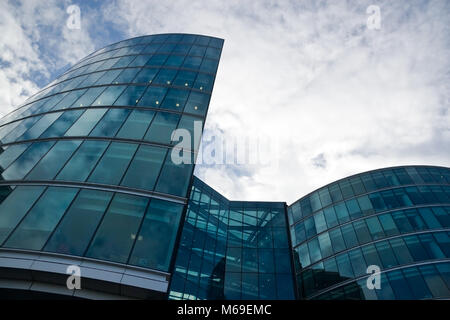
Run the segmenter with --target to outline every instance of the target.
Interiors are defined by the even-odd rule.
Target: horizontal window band
[[[193,155],[198,155],[198,150],[187,149],[174,145],[163,144],[159,143],[141,140],[137,140],[122,138],[103,137],[87,136],[64,136],[62,137],[53,137],[37,139],[24,140],[12,142],[10,143],[0,144],[0,148],[13,145],[20,144],[37,142],[56,141],[78,140],[95,141],[106,141],[127,143],[131,143],[135,144],[152,146],[157,147],[169,149],[182,150],[190,153]]]
[[[85,182],[55,180],[0,180],[0,186],[25,186],[37,186],[60,187],[69,187],[103,191],[112,192],[117,192],[121,193],[158,199],[176,203],[181,204],[187,204],[188,200],[187,198],[177,196],[158,192],[156,191],[150,191],[139,189],[135,189],[127,187],[120,186],[108,185]]]

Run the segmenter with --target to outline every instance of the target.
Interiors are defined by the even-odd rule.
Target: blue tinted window
[[[145,86],[128,86],[124,92],[121,95],[115,102],[114,105],[125,106],[135,106],[139,101],[139,100],[146,88]]]
[[[17,186],[10,194],[0,205],[0,212],[2,213],[0,216],[0,244],[4,241],[8,235],[17,225],[25,215],[33,204],[43,192],[45,188],[44,187],[28,186]]]
[[[72,126],[73,124],[80,116],[84,111],[85,110],[74,110],[72,111],[67,111],[62,114],[46,131],[44,131],[40,138],[57,137],[61,136],[66,132],[68,128]]]
[[[163,148],[161,148],[141,145],[139,148],[131,163],[129,168],[126,173],[121,185],[141,189],[153,190],[157,178],[167,150]]]
[[[143,197],[121,194],[116,194],[111,203],[88,250],[86,255],[90,257],[124,263],[127,261],[132,246],[137,236],[138,229],[142,218],[147,207],[148,199]]]
[[[26,177],[26,180],[50,180],[54,178],[57,173],[62,167],[70,157],[76,149],[80,145],[81,141],[75,141],[58,141],[50,151],[46,154]]]
[[[138,103],[138,106],[142,106],[149,107],[159,108],[160,105],[167,91],[167,88],[163,87],[148,87],[147,89],[141,98]]]
[[[76,181],[84,181],[87,177],[92,169],[94,167],[108,145],[108,142],[102,141],[85,141],[61,171],[56,178],[57,180]]]
[[[183,205],[168,202],[155,199],[152,199],[139,232],[129,263],[135,265],[167,271],[169,266],[170,260],[174,246],[180,218],[183,207]]]
[[[171,136],[172,132],[176,129],[180,116],[177,114],[168,113],[164,112],[159,112],[156,116],[146,134],[144,140],[166,144],[170,144],[171,140]]]
[[[92,129],[108,110],[109,109],[87,109],[83,114],[72,126],[65,134],[65,136],[84,136],[89,134]]]
[[[63,218],[45,247],[44,251],[83,256],[86,249],[92,236],[96,229],[112,197],[112,193],[93,190],[81,190],[75,199],[73,203]]]
[[[147,129],[155,114],[155,111],[143,110],[133,110],[122,127],[116,137],[131,139],[142,139]]]
[[[51,148],[54,143],[53,140],[49,142],[35,142],[6,169],[2,174],[3,180],[17,180],[21,179],[28,173],[47,151]]]
[[[130,112],[130,109],[110,109],[98,123],[95,128],[91,131],[90,136],[103,137],[114,137],[115,135]]]
[[[133,82],[136,83],[151,83],[153,79],[157,73],[159,69],[155,68],[145,68],[141,70],[134,79]]]
[[[58,188],[50,187],[47,190],[33,207],[11,236],[9,238],[5,245],[8,247],[39,250],[43,247],[49,236],[77,193],[78,189],[70,188]]]
[[[119,183],[133,156],[137,148],[137,144],[122,143],[112,142],[104,154],[91,175],[88,180],[89,182],[93,182],[105,184],[111,184],[115,185]]]

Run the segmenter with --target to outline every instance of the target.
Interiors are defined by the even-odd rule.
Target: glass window
[[[2,171],[5,169],[14,161],[27,149],[30,144],[31,143],[20,143],[22,144],[18,144],[12,145],[8,147],[1,153],[0,154],[0,166]]]
[[[62,167],[82,142],[79,140],[73,140],[69,141],[58,141],[50,151],[46,154],[26,177],[25,180],[50,180],[54,178],[57,173]]]
[[[358,221],[353,223],[354,228],[360,244],[366,243],[372,240],[368,229],[364,220],[360,221]]]
[[[338,184],[336,183],[331,185],[330,184],[329,189],[330,193],[333,203],[337,202],[342,200],[343,198],[341,191]]]
[[[99,106],[113,105],[113,104],[123,91],[125,90],[126,86],[122,85],[118,86],[110,86],[106,88],[94,102],[92,105]]]
[[[443,279],[446,283],[449,288],[450,288],[450,264],[448,263],[442,263],[440,264],[436,264],[435,266]]]
[[[197,73],[195,72],[190,71],[180,70],[175,79],[173,83],[173,84],[177,86],[188,87],[190,88],[193,87],[194,82],[197,76]]]
[[[324,213],[328,228],[331,228],[337,225],[338,225],[338,223],[335,211],[333,206],[329,207],[324,209]]]
[[[450,239],[449,235],[443,232],[439,232],[441,233],[435,233],[433,234],[440,247],[445,254],[446,257],[450,257]]]
[[[384,231],[386,235],[387,236],[391,236],[399,234],[399,230],[397,228],[393,219],[392,218],[391,214],[384,214],[377,217],[379,218],[379,219]]]
[[[394,194],[399,206],[402,207],[412,206],[413,204],[406,193],[403,188],[393,189]]]
[[[131,61],[135,59],[135,56],[123,56],[125,57],[121,57],[112,67],[113,68],[120,68],[127,67],[131,62]],[[116,54],[115,56],[117,56]]]
[[[104,154],[91,175],[88,180],[90,182],[115,185],[119,183],[138,146],[137,144],[112,142]]]
[[[21,120],[19,125],[1,140],[4,143],[8,143],[13,142],[32,126],[36,122],[42,117],[38,116],[36,117],[32,117],[27,119]]]
[[[325,214],[321,211],[314,215],[314,219],[317,232],[318,233],[319,233],[327,229],[327,227],[324,215]]]
[[[65,134],[64,136],[85,136],[89,134],[92,129],[109,109],[90,109],[86,110],[83,114],[71,127]]]
[[[82,107],[91,106],[93,102],[105,89],[105,87],[95,87],[87,90],[79,99],[75,101],[72,107]]]
[[[36,250],[40,250],[44,245],[53,230],[68,207],[78,191],[78,189],[72,188],[49,187],[39,200],[33,207],[8,240],[4,246],[9,247]]]
[[[180,121],[180,116],[177,114],[162,112],[158,112],[158,113],[149,128],[144,138],[144,140],[166,144],[170,144],[172,132],[176,129],[179,119]]]
[[[128,86],[114,103],[114,105],[125,106],[135,106],[139,101],[139,100],[146,88],[145,86]]]
[[[375,211],[369,198],[366,194],[365,196],[358,197],[357,199],[359,206],[361,209],[363,215],[369,215],[375,213]]]
[[[310,254],[311,259],[311,263],[315,263],[316,262],[322,258],[318,240],[319,239],[315,238],[308,242],[308,246]]]
[[[300,267],[303,268],[304,268],[310,265],[311,264],[308,247],[306,243],[305,243],[296,248],[296,249],[298,253],[300,262]]]
[[[387,273],[387,274],[391,287],[397,299],[402,300],[410,300],[414,298],[408,284],[401,271],[402,270],[397,270]]]
[[[355,219],[356,219],[362,216],[362,214],[357,201],[355,200],[357,199],[350,199],[352,200],[345,201],[349,214],[352,220]]]
[[[297,244],[303,242],[305,239],[306,241],[306,233],[304,225],[304,223],[300,222],[302,223],[298,223],[294,226],[295,230],[295,237],[297,241]]]
[[[379,222],[377,217],[373,217],[365,220],[367,221],[366,222],[369,230],[371,234],[373,240],[376,240],[384,237],[384,233],[382,228]]]
[[[188,96],[189,95],[189,91],[188,90],[184,90],[176,89],[170,88],[172,89],[169,89],[162,105],[161,104],[161,108],[166,109],[176,110],[179,111],[183,110],[185,104]]]
[[[122,69],[117,69],[119,70],[109,70],[106,72],[104,74],[98,81],[96,81],[95,85],[103,85],[110,84],[112,83],[114,79],[116,79],[118,75],[122,72]],[[93,101],[95,98],[91,100]]]
[[[395,255],[391,248],[389,243],[386,241],[376,242],[375,244],[383,265],[383,268],[390,268],[397,265],[398,263],[395,257]]]
[[[338,219],[341,224],[350,220],[349,214],[345,205],[345,203],[340,203],[334,206]]]
[[[417,268],[415,267],[410,267],[412,268],[407,268],[402,270],[403,274],[407,281],[411,290],[412,294],[414,295],[414,299],[427,299],[432,298],[432,295],[428,287]]]
[[[68,108],[73,105],[75,101],[81,97],[87,90],[85,89],[81,89],[83,90],[75,90],[68,93],[52,110],[64,109]]]
[[[427,252],[430,257],[434,259],[442,259],[446,258],[446,257],[438,245],[435,241],[432,235],[433,234],[421,234],[417,236],[421,242],[422,245]]]
[[[349,257],[347,253],[344,253],[337,256],[336,257],[336,261],[338,268],[340,276],[343,278],[345,278],[341,280],[346,280],[354,277],[353,269],[352,268]]]
[[[168,55],[164,54],[154,54],[147,63],[146,65],[157,66],[162,66],[168,57]],[[152,45],[148,45],[144,51],[147,52],[152,52],[150,51],[149,51],[149,47]]]
[[[415,205],[423,204],[427,202],[425,200],[417,188],[418,187],[406,187],[405,190],[409,197]]]
[[[212,90],[213,85],[214,81],[214,77],[211,75],[200,73],[199,73],[196,79],[194,86],[194,88],[211,92]]]
[[[440,224],[433,213],[430,208],[419,208],[418,210],[420,214],[421,218],[422,217],[429,229],[435,229],[442,228],[441,224]]]
[[[185,106],[184,112],[205,116],[207,109],[209,103],[210,95],[196,92],[191,92],[191,93]]]
[[[375,211],[378,212],[384,211],[388,208],[387,207],[383,199],[379,193],[372,193],[374,194],[369,194],[369,198]]]
[[[344,200],[345,199],[352,197],[354,194],[349,180],[345,179],[340,181],[339,184]]]
[[[85,181],[89,174],[96,164],[108,145],[108,142],[104,141],[84,141],[80,147],[58,175],[56,178],[57,180],[76,181]]]
[[[61,221],[50,239],[43,250],[50,252],[55,252],[72,255],[83,256],[92,236],[97,228],[97,226],[101,219],[112,197],[112,193],[100,191],[83,189],[78,195]]]
[[[404,240],[410,251],[411,255],[416,262],[421,261],[423,261],[429,259],[429,257],[426,251],[423,247],[418,237],[416,236],[409,236],[404,238]]]
[[[351,248],[359,245],[358,240],[354,231],[353,228],[352,224],[348,224],[341,227],[342,234],[345,241],[346,245],[347,248]]]
[[[203,59],[203,61],[200,67],[200,71],[211,73],[215,73],[217,69],[218,64],[218,60],[207,59]]]
[[[171,84],[177,72],[177,70],[175,69],[160,69],[159,73],[157,75],[152,81],[152,83],[158,84],[162,84],[169,85]]]
[[[427,227],[425,223],[421,217],[418,213],[416,209],[408,209],[410,210],[405,210],[404,213],[414,230],[418,231],[427,229]]]
[[[387,191],[382,191],[380,192],[385,204],[386,204],[387,208],[388,209],[392,209],[397,208],[401,206],[399,202],[397,200],[392,190],[385,190]]]
[[[326,258],[327,257],[333,254],[333,251],[330,238],[328,233],[327,232],[318,236],[318,239],[322,255],[322,257]]]
[[[143,138],[147,129],[155,114],[155,111],[145,110],[133,110],[122,127],[116,137],[130,139],[139,139],[139,140]]]
[[[448,297],[450,293],[448,288],[433,265],[426,265],[424,266],[419,266],[418,268],[422,275],[430,290],[435,298],[442,297]]]
[[[61,112],[57,112],[59,113],[53,113],[47,114],[43,116],[29,129],[17,140],[29,140],[38,138],[61,114]]]
[[[346,249],[344,241],[342,236],[341,231],[338,227],[337,229],[331,230],[329,232],[330,237],[332,245],[333,245],[334,253],[336,253]]]
[[[310,238],[316,235],[317,234],[315,224],[313,217],[310,217],[304,221],[306,233],[307,238]]]
[[[381,269],[382,264],[377,251],[374,245],[372,244],[371,244],[363,247],[362,246],[362,251],[367,265],[375,265],[380,266]]]
[[[160,105],[167,91],[167,88],[163,87],[148,87],[147,89],[139,101],[137,105],[139,106],[150,107],[159,108]]]
[[[110,109],[91,132],[89,135],[97,137],[114,137],[115,135],[130,112],[130,109]]]
[[[409,252],[408,248],[402,238],[397,238],[389,240],[389,242],[396,257],[400,265],[401,264],[408,264],[413,262],[413,259]]]
[[[367,267],[361,250],[360,248],[349,251],[348,253],[354,272],[354,273],[356,277],[361,276],[366,274],[366,271]]]
[[[172,160],[171,154],[169,154],[166,159],[156,186],[154,190],[161,192],[180,196],[185,198],[187,191],[193,168],[193,162],[191,157],[189,163],[175,164]],[[172,149],[168,152],[171,152],[175,149]]]
[[[446,228],[450,227],[450,207],[447,207],[447,210],[441,207],[433,207],[432,209],[435,216],[441,225]]]
[[[159,69],[155,68],[144,68],[139,72],[135,78],[134,77],[133,83],[151,83],[153,79],[157,73]]]
[[[56,137],[60,137],[61,136],[66,132],[68,128],[72,126],[73,124],[80,116],[84,111],[85,110],[75,110],[71,111],[67,111],[62,114],[48,129],[44,131],[40,138]]]
[[[309,197],[310,197],[311,207],[313,212],[314,212],[322,208],[322,206],[320,202],[319,196],[317,192],[313,192]]]
[[[136,75],[140,70],[139,68],[132,68],[128,69],[124,69],[120,75],[115,79],[114,80],[113,84],[123,83],[127,83],[132,82]]]
[[[350,178],[349,178],[354,194],[357,195],[365,193],[366,191],[362,182],[361,178],[358,176]]]
[[[89,257],[118,262],[123,263],[127,262],[129,254],[136,237],[141,220],[147,207],[148,199],[143,197],[121,194],[116,194],[113,199],[102,221],[86,254]]]
[[[392,213],[392,217],[400,233],[406,233],[414,231],[414,230],[403,211],[397,211]]]
[[[2,178],[5,180],[18,180],[23,178],[34,166],[46,153],[53,145],[55,141],[51,141],[47,142],[35,142],[12,163],[2,174]]]
[[[166,61],[164,65],[167,66],[177,67],[181,66],[185,58],[185,56],[177,55],[171,55]]]
[[[133,188],[141,189],[152,190],[154,186],[167,151],[165,148],[161,148],[149,146],[141,145],[135,155],[121,183],[121,185]]]
[[[44,190],[46,187],[28,186],[17,186],[0,205],[0,226],[0,244],[4,241],[11,231],[15,228]]]

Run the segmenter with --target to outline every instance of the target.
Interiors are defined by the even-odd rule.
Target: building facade
[[[230,201],[192,174],[201,136],[194,133],[196,127],[203,128],[223,45],[223,39],[191,34],[162,34],[135,38],[119,42],[92,53],[0,121],[0,297],[27,297],[189,299],[407,299],[450,298],[450,169],[442,167],[412,166],[381,169],[345,178],[317,190],[288,206],[285,202],[266,202]],[[173,134],[175,129],[186,129],[194,139],[189,147],[180,149]],[[379,268],[380,289],[369,289],[367,269],[370,265]],[[69,275],[81,277],[81,290],[68,286]],[[181,154],[189,161],[178,163],[172,156]]]
[[[195,123],[200,123],[201,130],[207,111],[223,43],[222,39],[190,34],[161,34],[130,39],[106,47],[89,55],[52,83],[1,120],[0,137],[2,152],[0,156],[1,177],[0,236],[2,274],[8,280],[4,286],[22,290],[52,292],[76,296],[99,295],[98,291],[119,296],[162,298],[167,294],[172,259],[180,224],[186,205],[199,138],[182,151],[189,161],[176,163],[171,156],[180,152],[170,137],[174,129],[185,129],[193,134]],[[78,265],[86,290],[69,291],[65,287],[66,270],[68,265]]]

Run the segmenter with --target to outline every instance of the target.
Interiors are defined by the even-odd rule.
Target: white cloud
[[[184,1],[171,2],[157,1],[117,0],[104,5],[99,12],[87,16],[87,28],[99,27],[93,20],[103,19],[130,36],[169,32],[199,33],[224,38],[225,42],[206,125],[208,130],[223,133],[226,137],[269,136],[278,141],[277,170],[268,170],[263,166],[197,166],[196,175],[232,200],[278,200],[291,202],[320,186],[351,174],[391,165],[420,164],[449,165],[450,145],[449,115],[450,69],[449,7],[446,0],[397,2],[391,1],[276,1]],[[74,61],[91,47],[85,33],[66,35],[65,46],[58,46],[53,63]],[[23,31],[23,16],[16,15],[7,25],[16,35],[32,39],[31,44],[23,50],[29,58],[39,62],[39,50],[35,45],[43,42],[43,31],[38,34]],[[368,30],[366,8],[373,3],[381,8],[381,30]],[[77,52],[73,44],[85,43]],[[21,70],[27,70],[31,66],[24,64]]]

